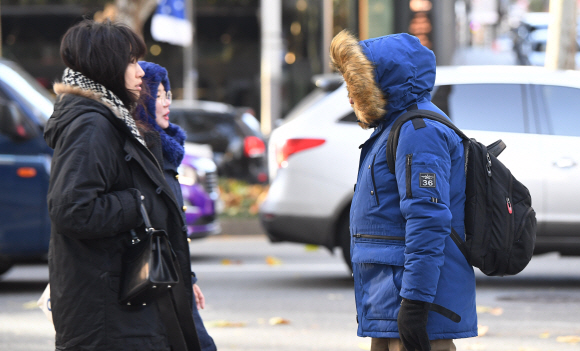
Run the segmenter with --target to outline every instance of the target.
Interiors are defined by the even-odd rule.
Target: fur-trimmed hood
[[[143,100],[146,110],[141,106],[137,106],[136,117],[158,132],[161,140],[164,160],[164,163],[169,162],[175,169],[180,165],[185,153],[184,148],[184,143],[186,139],[186,132],[177,125],[170,123],[166,129],[162,129],[157,123],[155,118],[156,114],[156,99],[158,92],[159,84],[162,84],[166,92],[170,91],[170,83],[167,70],[161,66],[151,62],[143,61],[139,61],[139,64],[145,73],[143,79],[148,88],[148,93]]]
[[[61,133],[67,125],[73,121],[78,116],[87,113],[95,112],[106,116],[111,114],[111,120],[121,122],[114,124],[125,130],[130,136],[131,132],[127,126],[123,124],[121,118],[114,107],[101,100],[99,94],[93,91],[81,89],[80,87],[68,85],[61,83],[56,83],[54,86],[54,91],[57,95],[54,111],[45,128],[44,137],[49,147],[54,149]]]
[[[435,80],[436,66],[435,56],[432,51],[422,45],[416,37],[403,33],[374,38],[358,42],[356,38],[345,30],[335,36],[330,47],[330,53],[332,64],[343,76],[349,91],[349,95],[354,101],[361,127],[377,126],[381,120],[391,121],[396,116],[423,98],[430,100],[430,92],[433,88]]]

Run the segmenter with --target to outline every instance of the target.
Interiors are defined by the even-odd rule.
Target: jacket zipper
[[[411,178],[412,174],[411,175],[412,158],[412,154],[407,154],[406,159],[406,188],[407,198],[412,198]]]
[[[404,241],[405,239],[404,237],[396,236],[383,236],[379,235],[361,234],[355,234],[354,237],[357,238],[379,239],[388,240],[397,240]]]
[[[379,199],[376,186],[374,174],[374,165],[376,157],[376,155],[375,153],[371,166],[371,176],[373,185],[374,193],[376,199],[377,205],[380,205]]]

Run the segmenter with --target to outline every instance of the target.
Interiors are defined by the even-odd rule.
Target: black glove
[[[407,351],[413,351],[417,350],[424,351],[429,351],[431,350],[429,338],[426,330],[428,317],[429,306],[430,304],[426,302],[406,299],[403,298],[398,315],[397,321],[400,338],[404,346]]]

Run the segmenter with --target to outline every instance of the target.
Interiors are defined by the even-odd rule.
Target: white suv
[[[536,253],[558,251],[565,255],[580,255],[580,123],[580,71],[550,71],[540,67],[520,66],[464,66],[460,67],[438,67],[432,101],[452,118],[455,124],[469,136],[487,145],[501,138],[508,146],[499,158],[530,191],[538,222]],[[283,125],[273,131],[269,141],[269,161],[271,185],[268,195],[260,210],[260,219],[271,241],[286,241],[321,245],[331,249],[340,245],[346,261],[350,263],[349,246],[348,214],[358,167],[360,151],[358,147],[368,138],[373,130],[362,130],[358,125],[347,98],[345,84],[334,90],[313,92],[287,116]]]

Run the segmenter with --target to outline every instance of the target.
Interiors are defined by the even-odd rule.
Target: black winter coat
[[[141,226],[143,222],[139,210],[141,194],[154,228],[166,230],[179,261],[189,298],[192,302],[193,292],[188,279],[191,275],[189,249],[186,237],[186,227],[181,214],[181,209],[164,177],[160,163],[147,148],[134,138],[125,123],[113,114],[112,110],[93,95],[79,89],[60,84],[55,87],[58,97],[54,112],[45,129],[45,139],[54,152],[48,196],[48,205],[52,226],[49,254],[52,314],[56,332],[56,350],[111,350],[170,350],[165,328],[160,318],[157,302],[142,306],[123,306],[118,301],[122,255],[129,242],[129,230]]]

